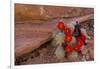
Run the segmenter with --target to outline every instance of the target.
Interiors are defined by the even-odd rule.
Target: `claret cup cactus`
[[[65,56],[66,55],[69,57],[67,54],[69,54],[70,52],[71,56],[70,57],[74,59],[78,57],[78,53],[80,52],[83,45],[86,44],[86,39],[89,38],[89,37],[86,32],[85,29],[81,28],[80,27],[78,23],[78,22],[77,20],[75,24],[68,23],[68,25],[66,22],[66,26],[63,21],[59,21],[57,24],[57,27],[56,27],[58,30],[54,36],[52,37],[54,38],[53,42],[53,46],[55,46],[56,47],[55,54],[58,59],[63,59]]]

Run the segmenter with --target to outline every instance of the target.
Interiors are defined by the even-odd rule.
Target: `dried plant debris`
[[[91,38],[94,38],[94,20],[92,19],[87,21],[86,21],[80,24],[81,27],[87,29],[85,30],[89,32],[87,33],[90,37],[91,35]]]

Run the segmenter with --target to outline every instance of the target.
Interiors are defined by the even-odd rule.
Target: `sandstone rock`
[[[89,8],[75,7],[69,7],[65,6],[67,7],[59,6],[50,6],[40,5],[36,5],[22,4],[15,4],[15,21],[30,21],[28,20],[38,22],[42,23],[40,22],[43,21],[55,18],[59,17],[63,17],[61,18],[66,17],[76,17],[86,15],[95,13],[92,11],[94,11],[93,8]]]
[[[22,34],[18,34],[18,31],[16,35],[15,33],[15,53],[16,57],[20,56],[24,54],[28,53],[37,48],[46,42],[50,40],[49,37],[52,35],[48,33],[36,32],[30,32],[26,33],[27,31],[26,32],[22,32]]]

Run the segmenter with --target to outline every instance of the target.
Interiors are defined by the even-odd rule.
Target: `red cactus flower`
[[[76,44],[80,46],[84,45],[83,44],[83,41],[81,37],[78,37],[77,40]]]
[[[65,34],[70,34],[71,32],[71,30],[69,28],[65,28],[64,31]]]
[[[86,36],[81,32],[80,31],[81,39],[84,41],[86,38]]]
[[[67,42],[71,42],[72,40],[72,36],[70,35],[66,35],[65,38],[66,43]]]
[[[66,45],[65,51],[68,52],[72,52],[72,47],[68,45],[67,47]]]
[[[81,34],[81,38],[84,42],[86,40],[86,36],[82,35]]]
[[[79,52],[81,47],[82,46],[76,45],[74,48],[74,50]]]
[[[65,27],[63,22],[60,22],[57,24],[57,28],[61,30],[64,30],[65,28]]]

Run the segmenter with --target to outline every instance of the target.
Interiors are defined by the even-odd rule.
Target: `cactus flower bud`
[[[65,26],[63,22],[61,21],[57,24],[57,28],[61,30],[64,30],[65,28]]]

